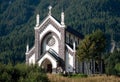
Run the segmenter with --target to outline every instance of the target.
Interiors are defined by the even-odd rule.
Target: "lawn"
[[[68,77],[64,77],[60,75],[56,74],[47,74],[50,81],[51,82],[120,82],[120,77],[112,76],[100,75],[102,76],[98,75],[100,76],[95,76],[81,77],[74,77],[70,78]]]

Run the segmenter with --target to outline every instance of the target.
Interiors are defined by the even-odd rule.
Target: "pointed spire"
[[[48,7],[49,11],[48,15],[51,15],[51,11],[52,7],[51,5]]]
[[[116,45],[115,41],[113,39],[111,42],[111,48],[110,52],[113,53],[115,49]]]
[[[39,26],[39,21],[40,17],[38,13],[36,16],[36,26]]]
[[[64,21],[64,12],[62,12],[61,15],[61,25],[65,26]]]
[[[73,50],[76,51],[76,45],[74,40],[73,43]]]
[[[27,43],[26,50],[26,54],[29,50],[29,45]]]

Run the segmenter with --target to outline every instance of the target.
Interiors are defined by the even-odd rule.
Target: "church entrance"
[[[46,71],[44,72],[51,73],[52,73],[52,66],[51,62],[47,59],[46,59],[42,62],[41,67]]]
[[[52,64],[47,64],[47,71],[48,73],[52,73]]]

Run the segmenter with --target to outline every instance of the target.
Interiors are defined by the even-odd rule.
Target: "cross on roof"
[[[51,15],[51,11],[52,7],[51,5],[48,7],[49,11],[48,15]]]

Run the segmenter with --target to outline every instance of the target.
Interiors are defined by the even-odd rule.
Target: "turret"
[[[75,41],[73,41],[73,50],[76,51],[76,48]]]
[[[38,13],[36,16],[36,27],[39,26],[39,21],[40,17]]]
[[[61,24],[64,28],[65,27],[64,18],[64,12],[62,12],[61,15]]]
[[[27,43],[26,50],[26,54],[29,50],[29,45]]]

